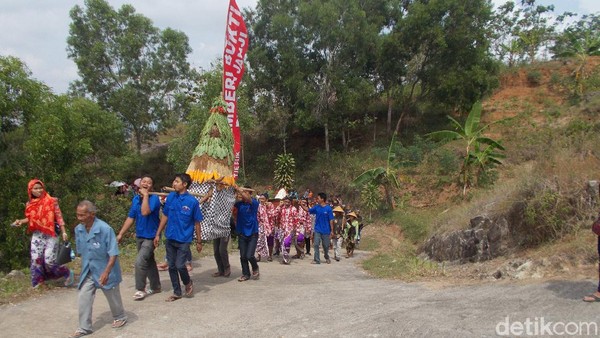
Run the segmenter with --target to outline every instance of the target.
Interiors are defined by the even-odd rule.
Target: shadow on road
[[[579,300],[586,295],[592,293],[596,290],[597,286],[593,283],[589,281],[549,281],[546,289],[552,292],[557,296],[561,298],[575,300]]]

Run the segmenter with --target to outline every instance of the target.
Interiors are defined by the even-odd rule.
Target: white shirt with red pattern
[[[271,222],[269,216],[268,207],[264,204],[260,204],[258,210],[258,219],[259,225],[261,229],[267,236],[270,235],[273,229],[272,228]]]
[[[312,232],[312,218],[311,218],[309,213],[301,207],[298,208],[298,213],[299,225],[298,230],[304,232],[302,233],[309,237]]]
[[[267,214],[269,218],[269,222],[272,230],[273,231],[279,227],[278,210],[273,204],[269,203],[268,205],[267,203]]]
[[[295,230],[298,225],[298,213],[296,208],[290,205],[286,206],[280,205],[282,206],[277,207],[278,212],[277,213],[278,216],[280,229],[282,230],[283,238],[284,238],[291,234]]]

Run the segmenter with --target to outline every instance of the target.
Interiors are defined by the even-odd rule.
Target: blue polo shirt
[[[104,271],[108,263],[110,256],[119,256],[119,251],[115,234],[113,229],[105,222],[96,217],[88,234],[84,224],[77,225],[75,229],[76,248],[81,257],[81,273],[78,287],[80,288],[87,275],[90,274],[97,288],[100,288],[99,282],[99,278]],[[108,282],[102,287],[105,289],[111,289],[115,287],[122,281],[121,270],[118,257],[109,275]]]
[[[331,233],[330,221],[334,219],[332,208],[328,205],[322,206],[318,204],[309,209],[309,213],[315,215],[315,222],[314,231],[322,234],[327,235]]]
[[[199,203],[197,199],[186,191],[185,193],[179,194],[176,192],[172,192],[168,195],[162,212],[168,217],[165,233],[167,239],[182,243],[192,243],[193,237],[195,222],[201,222],[203,217]]]
[[[238,201],[233,205],[237,210],[236,232],[245,236],[250,236],[259,232],[258,219],[257,217],[259,205],[258,199],[252,198],[250,203],[242,201]]]
[[[136,195],[133,199],[128,215],[129,218],[135,219],[136,227],[136,237],[147,239],[154,239],[159,225],[160,215],[160,209],[161,205],[159,197],[156,195],[148,195],[148,202],[151,213],[146,216],[142,216],[141,208],[143,197],[140,195]]]

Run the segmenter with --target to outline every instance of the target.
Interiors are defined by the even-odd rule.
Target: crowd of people
[[[193,295],[193,283],[189,271],[192,243],[196,240],[195,248],[199,253],[203,249],[201,223],[204,219],[202,205],[212,197],[213,189],[200,198],[187,192],[193,180],[187,173],[175,174],[171,190],[163,202],[153,191],[154,179],[147,174],[140,178],[127,216],[118,234],[104,221],[96,217],[96,206],[88,200],[81,201],[76,208],[76,216],[79,223],[74,230],[77,253],[81,256],[81,270],[78,287],[79,327],[70,337],[81,337],[92,333],[92,309],[96,291],[101,290],[107,299],[113,316],[112,328],[122,327],[127,321],[119,287],[122,279],[119,261],[119,244],[131,227],[135,224],[137,255],[135,263],[135,287],[134,300],[142,300],[149,295],[163,292],[158,270],[162,264],[156,262],[155,250],[164,240],[167,268],[173,291],[164,301],[170,302]],[[241,282],[260,279],[259,261],[271,261],[278,256],[282,264],[289,264],[292,258],[303,259],[313,251],[312,264],[321,264],[321,246],[326,264],[330,264],[329,247],[333,246],[334,260],[339,261],[341,246],[346,243],[346,258],[352,258],[355,246],[360,240],[360,227],[357,213],[346,208],[338,197],[328,200],[325,192],[314,195],[308,189],[301,197],[295,192],[279,194],[270,200],[267,193],[258,195],[249,187],[234,186],[237,197],[232,213],[233,230],[237,236],[242,274],[237,280]],[[25,218],[14,220],[13,227],[28,223],[28,231],[32,234],[31,251],[31,264],[32,286],[37,288],[49,279],[65,278],[64,286],[74,284],[74,271],[55,263],[59,236],[67,242],[68,236],[57,200],[49,195],[41,181],[36,179],[29,182]],[[218,267],[212,277],[229,277],[231,273],[227,245],[231,237],[213,239],[214,257]],[[292,245],[296,251],[294,256],[289,256]]]
[[[256,255],[258,262],[264,258],[268,261],[272,261],[274,256],[280,256],[282,263],[289,264],[291,259],[302,259],[311,254],[311,242],[314,246],[314,255],[312,263],[321,264],[319,247],[322,246],[326,264],[332,263],[329,254],[329,248],[333,248],[334,260],[339,261],[342,257],[341,252],[342,244],[346,246],[346,258],[352,257],[355,245],[360,241],[360,230],[357,212],[348,210],[347,205],[343,205],[339,196],[328,200],[326,193],[318,193],[315,198],[309,189],[300,198],[296,192],[291,192],[270,200],[267,193],[258,195],[259,205],[258,215],[259,231]],[[290,257],[292,245],[296,254]]]

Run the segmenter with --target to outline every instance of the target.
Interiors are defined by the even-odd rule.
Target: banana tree
[[[502,155],[496,152],[496,150],[504,150],[504,147],[497,141],[483,135],[483,133],[491,124],[480,126],[481,113],[482,107],[481,102],[477,101],[473,106],[465,122],[464,126],[453,118],[448,116],[456,130],[446,130],[438,131],[427,134],[429,138],[445,141],[460,140],[464,143],[465,149],[464,157],[460,174],[463,186],[463,196],[465,196],[467,190],[472,184],[471,172],[474,166],[478,166],[482,171],[496,164],[501,164],[499,159]],[[488,145],[485,148],[481,145]]]
[[[388,150],[386,167],[379,167],[370,169],[364,172],[354,179],[352,183],[355,186],[361,187],[368,186],[374,187],[372,186],[382,187],[384,191],[386,205],[391,209],[395,209],[394,196],[394,190],[399,188],[399,184],[396,177],[397,171],[393,168],[392,163],[395,156],[393,149],[395,135],[394,133]]]

